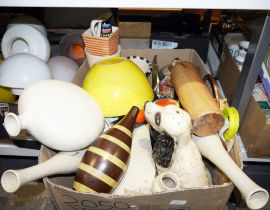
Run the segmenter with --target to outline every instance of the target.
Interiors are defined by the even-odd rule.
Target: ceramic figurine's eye
[[[161,114],[159,112],[155,114],[155,121],[156,125],[158,125],[159,127],[161,120]]]
[[[175,112],[179,114],[181,112],[177,111]]]

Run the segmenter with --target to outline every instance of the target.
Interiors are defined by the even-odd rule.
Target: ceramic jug
[[[32,84],[26,87],[22,93],[18,101],[18,116],[13,113],[9,113],[5,116],[4,125],[7,131],[10,136],[17,136],[21,129],[26,129],[40,142],[50,148],[61,151],[73,151],[85,148],[91,144],[100,134],[103,130],[104,124],[104,117],[101,109],[95,100],[84,90],[80,87],[68,82],[56,80],[44,80]]]
[[[117,185],[119,180],[123,174],[126,170],[131,150],[131,143],[133,127],[137,115],[139,111],[138,107],[133,106],[124,118],[118,123],[97,138],[93,144],[89,146],[78,168],[73,186],[74,189],[81,192],[95,192],[110,193]]]
[[[200,137],[193,135],[192,139],[194,140],[200,151],[202,155],[208,159],[217,166],[220,170],[224,172],[233,183],[238,189],[241,193],[246,202],[247,206],[251,209],[260,209],[268,202],[269,196],[268,192],[264,189],[259,186],[250,179],[236,164],[224,148],[218,135],[219,134],[214,134],[216,135],[212,135],[205,137]]]
[[[73,173],[76,171],[85,151],[84,149],[79,151],[69,152],[60,152],[48,160],[39,164],[24,169],[14,170],[8,170],[4,172],[1,178],[1,184],[3,188],[6,192],[12,193],[16,191],[24,184],[44,177],[52,175],[61,174],[68,174]]]

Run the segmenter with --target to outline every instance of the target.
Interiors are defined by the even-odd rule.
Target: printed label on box
[[[185,200],[172,200],[170,203],[170,205],[184,205],[188,202]]]
[[[178,47],[178,43],[174,42],[163,41],[157,40],[152,40],[152,49],[174,49]]]

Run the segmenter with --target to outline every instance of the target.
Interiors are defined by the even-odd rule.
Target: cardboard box
[[[265,115],[256,102],[253,97],[251,97],[245,114],[240,124],[239,133],[246,149],[248,157],[260,158],[265,157],[270,157],[270,146],[269,142],[270,130],[270,125]],[[240,71],[236,65],[226,44],[224,47],[224,52],[221,58],[218,75],[222,88],[227,99],[231,102],[232,98],[237,86],[240,75]]]
[[[208,48],[209,42],[209,38],[207,34],[197,35],[186,35],[180,36],[175,34],[169,33],[164,33],[160,32],[162,33],[152,33],[151,36],[150,44],[150,48],[155,49],[194,49],[199,55],[202,60],[203,60],[205,64],[207,61]]]
[[[268,75],[270,75],[270,46],[268,46],[266,54],[264,60],[264,64],[267,71]]]
[[[140,39],[150,38],[151,32],[151,22],[119,22],[120,38],[142,38]]]
[[[120,45],[122,49],[148,49],[150,45],[150,39],[148,38],[120,38]]]
[[[231,102],[237,86],[240,75],[240,71],[237,66],[229,50],[227,45],[224,45],[223,52],[222,57],[221,55],[220,63],[218,71],[218,77],[224,93],[229,102]]]
[[[107,209],[120,210],[131,209],[150,210],[222,210],[226,210],[229,197],[234,187],[227,177],[223,174],[211,164],[207,162],[207,166],[211,173],[214,185],[207,188],[186,189],[168,192],[131,196],[120,196],[101,193],[80,193],[73,190],[72,186],[75,174],[67,176],[56,176],[48,178],[44,178],[44,182],[48,189],[57,208],[63,210],[77,210],[90,209],[103,210]],[[164,66],[171,62],[175,57],[179,57],[180,59],[189,61],[196,65],[200,72],[201,76],[205,75],[207,72],[203,62],[195,51],[190,49],[182,50],[157,50],[145,49],[135,50],[130,49],[122,51],[122,56],[135,55],[139,55],[144,57],[151,61],[155,55],[159,55],[157,60],[160,67]],[[73,82],[79,85],[82,83],[84,77],[88,70],[88,67],[85,62],[80,69]],[[40,153],[39,160],[41,163],[54,155],[55,151],[49,149],[43,146]],[[231,156],[241,168],[242,164],[237,141],[230,153]]]
[[[243,142],[245,148],[247,152],[248,157],[261,158],[269,158],[270,156],[270,124],[265,115],[262,111],[253,97],[251,97],[247,108],[246,113],[242,121],[240,126],[239,133]]]

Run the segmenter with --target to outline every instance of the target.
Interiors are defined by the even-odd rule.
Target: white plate
[[[147,77],[151,74],[152,70],[152,65],[146,58],[138,56],[128,56],[127,59],[128,59],[135,63],[144,73]]]

